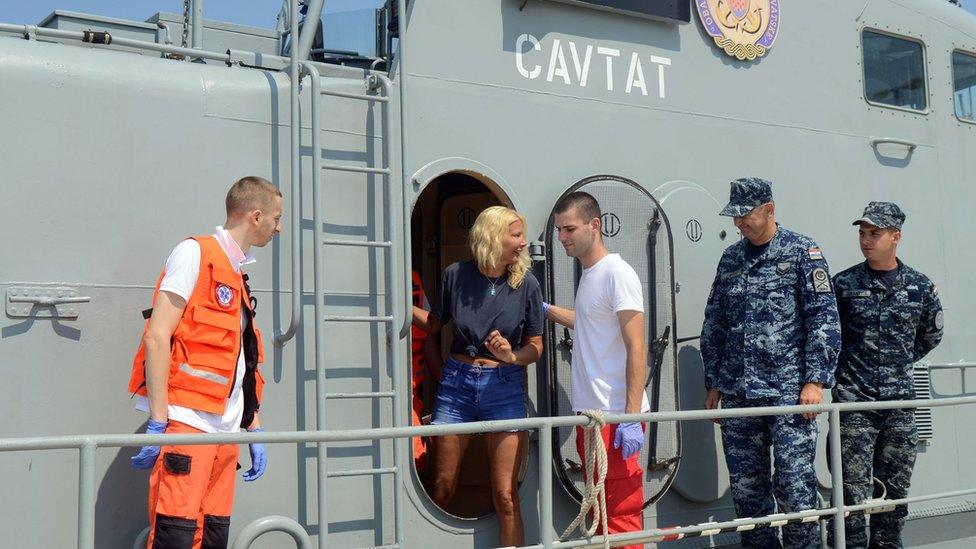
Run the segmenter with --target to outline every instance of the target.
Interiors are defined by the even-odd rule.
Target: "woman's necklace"
[[[501,279],[506,275],[502,273],[502,275],[493,279],[487,276],[486,274],[482,273],[486,279],[491,285],[489,292],[491,296],[495,296],[497,292],[496,287]]]

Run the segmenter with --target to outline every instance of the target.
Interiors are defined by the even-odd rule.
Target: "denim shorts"
[[[444,365],[433,413],[432,424],[448,424],[479,421],[517,419],[526,418],[525,388],[524,390],[525,367],[516,365],[500,365],[496,367],[485,367],[464,363],[449,357]]]

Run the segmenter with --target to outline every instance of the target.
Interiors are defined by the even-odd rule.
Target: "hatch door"
[[[584,191],[595,197],[601,206],[603,240],[611,253],[617,253],[635,269],[641,281],[645,303],[645,327],[648,346],[648,376],[646,392],[653,411],[675,411],[678,407],[676,358],[674,342],[675,325],[671,233],[666,216],[657,201],[637,183],[619,176],[601,175],[584,179],[565,192]],[[645,468],[645,506],[659,499],[669,487],[677,471],[681,453],[680,423],[669,422],[653,425],[648,430],[648,439],[641,451],[640,462]],[[570,402],[571,386],[572,330],[547,322],[545,362],[548,366],[549,412],[554,416],[574,414]],[[546,294],[551,303],[572,308],[581,272],[579,261],[566,255],[558,239],[551,214],[546,233]],[[568,492],[579,501],[584,483],[572,428],[559,428],[555,433],[553,454],[557,473]]]

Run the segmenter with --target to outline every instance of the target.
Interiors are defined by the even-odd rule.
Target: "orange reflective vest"
[[[428,336],[425,331],[415,326],[411,326],[412,342],[412,378],[414,391],[416,391],[417,386],[426,376],[426,365],[422,350],[424,342]],[[413,270],[412,275],[413,290],[412,295],[413,305],[418,307],[423,308],[426,301],[426,297],[422,285],[422,281],[418,272]]]
[[[264,361],[261,333],[253,323],[254,310],[245,276],[235,271],[217,240],[211,236],[191,237],[199,243],[201,250],[200,270],[196,285],[186,304],[183,314],[172,336],[171,357],[168,384],[168,403],[215,414],[222,414],[236,379],[239,354],[244,348],[246,369],[242,388],[244,395],[244,416],[241,427],[249,426],[260,404],[264,381],[257,366]],[[133,360],[128,392],[147,396],[145,381],[145,345],[142,341]],[[165,268],[156,284],[153,297],[154,306],[165,274]],[[241,309],[247,316],[242,337]],[[143,336],[150,326],[147,320]]]

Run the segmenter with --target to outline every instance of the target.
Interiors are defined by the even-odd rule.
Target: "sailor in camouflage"
[[[701,337],[701,346],[707,392],[706,409],[742,407],[812,404],[821,403],[823,388],[832,386],[840,340],[838,313],[826,262],[819,247],[807,237],[777,226],[770,182],[756,178],[733,180],[730,201],[720,214],[732,217],[743,238],[723,252],[707,303]],[[817,432],[814,414],[785,416],[729,418],[720,421],[734,504],[738,517],[759,517],[778,512],[794,512],[818,507],[814,466]],[[760,528],[742,533],[742,546],[749,548],[817,548],[822,544],[816,523],[783,526],[782,545],[774,528]],[[775,474],[771,471],[769,448],[774,448]]]
[[[840,273],[833,279],[842,325],[842,345],[833,397],[834,402],[853,402],[914,399],[913,365],[939,344],[943,333],[942,310],[935,285],[924,275],[902,263],[895,254],[905,216],[897,205],[889,202],[870,202],[858,220],[860,249],[867,260]],[[841,418],[841,438],[845,504],[857,504],[873,496],[873,476],[885,485],[887,499],[907,498],[918,440],[913,409],[842,413]],[[845,522],[847,548],[902,548],[901,533],[908,506],[899,506],[892,512],[871,515],[869,537],[863,515],[849,517]]]

